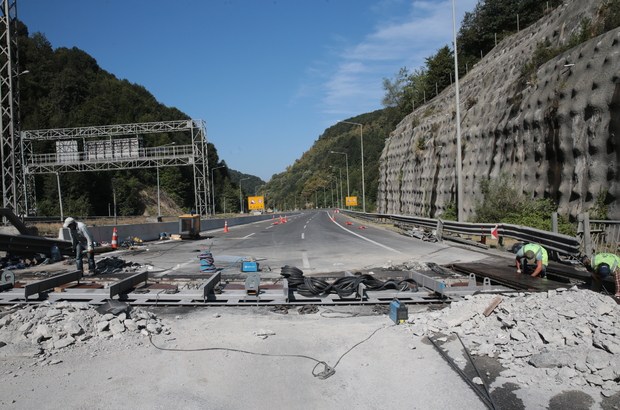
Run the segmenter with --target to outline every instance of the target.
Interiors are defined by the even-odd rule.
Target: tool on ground
[[[389,315],[391,320],[396,324],[404,323],[408,318],[408,307],[397,299],[395,298],[390,304],[390,311]]]
[[[254,261],[243,261],[241,267],[241,272],[257,272],[259,267],[258,263]]]

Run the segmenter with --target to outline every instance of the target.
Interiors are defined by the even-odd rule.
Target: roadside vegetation
[[[532,199],[530,194],[524,193],[516,187],[514,180],[507,173],[503,173],[497,178],[482,178],[480,182],[482,193],[482,199],[475,205],[475,216],[472,222],[481,223],[505,223],[526,226],[547,231],[552,231],[552,214],[557,211],[557,207],[550,198]],[[558,233],[574,236],[576,235],[576,227],[564,216],[558,215]]]
[[[620,27],[620,0],[610,0],[603,3],[597,10],[596,19],[592,20],[588,18],[584,18],[581,22],[579,31],[573,34],[567,44],[553,48],[551,44],[548,40],[539,43],[531,60],[524,64],[521,71],[524,78],[533,83],[536,82],[535,74],[539,67],[554,58],[578,45],[615,28]]]

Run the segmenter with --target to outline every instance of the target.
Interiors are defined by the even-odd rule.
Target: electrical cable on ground
[[[338,278],[331,284],[324,280],[319,278],[311,278],[303,276],[303,272],[298,268],[287,265],[281,268],[281,275],[288,280],[290,287],[297,288],[298,293],[303,296],[310,297],[322,294],[337,293],[341,298],[348,297],[357,292],[361,283],[365,285],[368,290],[374,291],[383,290],[387,288],[393,288],[402,291],[408,291],[417,292],[419,289],[417,283],[412,279],[382,281],[373,277],[372,275],[362,274]]]
[[[156,349],[164,351],[181,352],[223,351],[226,351],[252,355],[268,357],[278,357],[301,358],[307,359],[316,362],[316,363],[312,371],[313,376],[323,380],[328,378],[335,374],[335,369],[345,355],[349,353],[358,346],[366,342],[380,330],[393,327],[396,324],[388,326],[382,326],[371,333],[368,337],[354,345],[339,357],[335,365],[331,367],[325,362],[306,355],[286,354],[271,354],[254,352],[238,349],[219,347],[213,347],[189,349],[166,348],[158,346],[153,342],[151,332],[148,333],[149,341]],[[324,366],[322,371],[317,373],[316,371],[317,367],[322,364]]]

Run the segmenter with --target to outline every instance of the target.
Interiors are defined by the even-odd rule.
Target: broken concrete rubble
[[[574,386],[589,386],[603,389],[607,393],[620,391],[620,306],[610,297],[589,291],[574,288],[558,292],[506,294],[501,296],[503,301],[488,318],[482,313],[497,295],[483,295],[469,296],[441,311],[418,315],[411,315],[407,323],[415,336],[432,336],[436,333],[448,334],[455,333],[459,335],[473,355],[494,357],[507,369],[499,375],[505,378],[516,378],[517,383],[533,384],[548,383],[550,378],[553,383]]]
[[[96,311],[94,307],[84,303],[61,302],[53,305],[48,303],[24,306],[0,319],[0,339],[5,345],[0,348],[0,357],[34,357],[40,355],[48,356],[61,349],[66,349],[73,345],[88,343],[98,339],[113,338],[142,338],[140,331],[144,329],[151,333],[169,333],[169,329],[161,324],[154,314],[137,308],[131,308],[128,314],[123,312],[116,316],[110,313],[102,315]]]

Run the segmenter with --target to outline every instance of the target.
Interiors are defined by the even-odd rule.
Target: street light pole
[[[462,181],[462,163],[460,123],[459,79],[458,71],[457,46],[456,19],[455,7],[454,0],[452,0],[453,27],[454,41],[454,53],[455,77],[456,114],[457,148],[456,168],[457,176],[457,207],[458,211],[457,213],[459,222],[463,222],[463,209],[464,197]]]
[[[335,168],[339,170],[340,179],[340,183],[337,182],[337,193],[338,191],[338,186],[340,187],[340,191],[338,203],[340,208],[343,208],[342,196],[342,174],[341,169],[340,167],[330,166],[330,168]],[[335,178],[338,180],[338,177]]]
[[[331,151],[331,153],[338,154],[344,154],[345,156],[346,162],[346,166],[347,184],[347,197],[350,197],[349,175],[348,162],[348,154],[344,152],[339,152]]]
[[[211,183],[212,193],[212,214],[214,217],[215,213],[215,195],[214,182],[214,178],[213,171],[216,169],[223,168],[227,167],[224,165],[216,167],[215,167],[211,169],[211,179],[212,185]]]
[[[111,180],[113,185],[113,200],[114,210],[114,214],[115,226],[117,223],[117,215],[116,196],[116,178],[112,178]]]
[[[365,191],[365,187],[364,164],[364,160],[363,137],[363,125],[359,123],[350,122],[346,121],[338,121],[341,122],[360,126],[360,130],[361,152],[361,164],[362,170],[361,168],[362,174],[362,190],[363,212],[366,213]]]
[[[241,181],[250,179],[248,176],[247,178],[243,178],[239,180],[239,188],[240,206],[240,211],[242,215],[244,213],[244,209],[243,204],[241,190]]]

